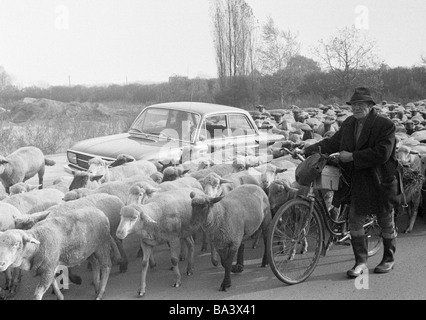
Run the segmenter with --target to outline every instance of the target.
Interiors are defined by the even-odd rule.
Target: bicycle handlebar
[[[340,162],[339,157],[339,153],[335,153],[331,154],[330,155],[321,153],[320,149],[318,153],[322,156],[321,157],[328,159],[327,160],[331,165],[338,166]],[[302,149],[296,148],[292,151],[285,147],[281,148],[293,157],[293,158],[298,159],[302,161],[304,161],[306,158],[302,152],[301,154]]]

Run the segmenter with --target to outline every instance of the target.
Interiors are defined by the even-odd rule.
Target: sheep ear
[[[196,194],[193,190],[190,194],[190,198],[192,199],[196,197]]]
[[[282,173],[288,170],[287,168],[281,168],[277,167],[276,169],[276,173]]]
[[[224,198],[223,191],[220,196],[213,198],[210,199],[210,204],[214,204],[220,201]]]
[[[123,164],[124,162],[125,164],[124,160],[114,160],[116,161],[107,162],[107,166],[110,168],[118,166]]]
[[[183,176],[189,172],[191,170],[189,169],[185,169],[187,170],[183,170],[181,173],[181,176]]]
[[[90,177],[90,181],[95,181],[99,182],[99,180],[104,176],[102,175],[98,175],[96,176],[92,176]]]
[[[24,233],[22,237],[22,241],[23,245],[26,245],[28,243],[36,244],[40,244],[40,242],[36,239],[32,237],[31,237],[26,233]]]
[[[6,164],[9,162],[7,160],[3,159],[1,161],[0,159],[0,164]]]
[[[146,191],[147,195],[151,196],[156,192],[162,191],[161,190],[160,188],[148,187],[147,187],[145,191]]]
[[[146,214],[145,214],[143,210],[139,210],[140,218],[142,220],[150,223],[157,224],[157,221],[156,221],[150,217]]]
[[[34,224],[31,224],[29,228],[28,226],[31,220],[29,216],[22,216],[20,217],[16,217],[12,218],[14,219],[15,228],[18,229],[27,229],[31,228]]]
[[[220,184],[231,183],[233,182],[231,181],[226,179],[222,179],[221,177],[220,182]]]

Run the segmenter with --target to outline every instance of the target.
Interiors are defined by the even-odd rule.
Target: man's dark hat
[[[371,102],[374,104],[376,104],[373,99],[372,97],[369,89],[364,87],[360,87],[356,88],[354,93],[351,98],[349,102],[346,102],[346,104],[351,105],[356,102]]]

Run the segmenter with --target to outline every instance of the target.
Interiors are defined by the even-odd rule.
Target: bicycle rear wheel
[[[284,204],[275,215],[270,225],[268,233],[267,254],[270,266],[273,272],[278,279],[283,282],[290,285],[302,282],[308,278],[315,268],[319,260],[323,245],[323,226],[316,210],[310,211],[310,202],[302,199],[294,199]]]
[[[382,245],[382,242],[381,229],[378,224],[377,220],[375,216],[368,216],[366,223],[364,225],[365,232],[368,238],[368,256],[370,257],[376,254],[380,249]]]

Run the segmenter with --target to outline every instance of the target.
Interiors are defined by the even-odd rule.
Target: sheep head
[[[136,231],[138,225],[139,225],[139,229],[143,227],[143,223],[152,223],[156,224],[157,222],[144,213],[143,206],[136,204],[131,204],[121,208],[120,213],[121,218],[120,223],[117,229],[116,234],[117,238],[122,239],[126,238],[130,234]]]
[[[182,168],[180,167],[167,167],[163,172],[163,182],[176,180],[181,177],[189,171],[190,170],[182,170]]]
[[[163,181],[163,174],[160,172],[157,172],[153,173],[150,177],[153,181],[159,184]]]
[[[86,188],[78,188],[80,189],[75,189],[65,193],[63,200],[66,201],[71,201],[79,199],[87,196],[90,194],[90,190]]]
[[[5,169],[5,164],[9,163],[8,162],[7,160],[4,156],[0,156],[0,174],[4,174],[3,173]]]
[[[109,166],[110,168],[119,166],[129,162],[137,161],[136,160],[133,156],[126,154],[121,154],[119,155],[118,155],[115,161],[109,162]]]
[[[198,195],[194,192],[190,192],[190,196],[192,200],[191,203],[192,207],[196,207],[203,208],[210,207],[224,198],[224,196],[222,193],[220,196],[216,197],[210,197],[206,195]]]
[[[149,184],[144,182],[137,182],[131,186],[129,190],[129,194],[127,199],[126,204],[144,204],[147,200],[149,198],[153,197],[155,193],[161,190],[161,189],[153,187]]]
[[[73,173],[74,177],[69,187],[69,191],[80,188],[86,187],[89,180],[89,175],[87,172],[83,171],[78,171]]]
[[[25,231],[14,229],[3,232],[0,232],[0,272],[5,271],[8,267],[13,266],[20,266],[22,263],[24,254],[23,253],[28,243],[36,244],[40,244],[40,242],[28,235]]]
[[[87,171],[90,177],[96,177],[100,176],[103,177],[107,174],[108,170],[108,162],[99,157],[91,158],[88,162],[89,167]],[[93,181],[92,178],[91,181]]]
[[[29,184],[22,182],[20,182],[15,184],[10,187],[10,195],[18,194],[22,193],[29,192],[40,187],[42,185],[35,185]]]
[[[232,181],[221,178],[220,176],[213,172],[207,175],[204,179],[201,179],[200,183],[202,184],[205,194],[211,197],[216,197],[220,196],[223,192],[222,184],[228,183],[232,183]]]
[[[295,193],[299,191],[299,189],[293,187],[285,180],[276,180],[270,184],[268,192],[268,196],[270,203],[271,210],[275,210],[290,199],[290,198],[294,197]]]

